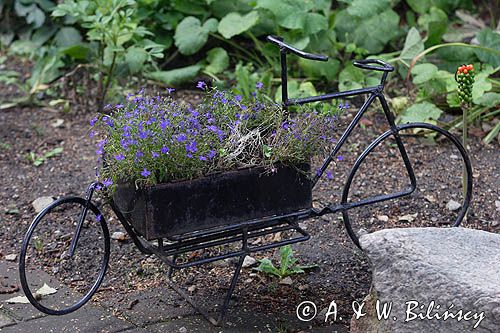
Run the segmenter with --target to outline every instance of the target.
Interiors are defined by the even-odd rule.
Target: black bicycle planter
[[[308,166],[286,167],[278,165],[276,173],[269,174],[258,168],[238,170],[209,176],[191,181],[166,184],[144,189],[136,189],[132,185],[121,184],[109,202],[113,211],[138,249],[145,254],[154,254],[169,266],[168,281],[169,285],[210,321],[214,324],[220,323],[226,312],[245,258],[248,254],[308,240],[311,236],[298,225],[299,221],[341,211],[346,230],[353,242],[359,247],[358,237],[351,225],[349,217],[350,209],[408,196],[416,190],[417,183],[414,171],[399,132],[411,129],[423,129],[430,132],[434,132],[450,142],[460,153],[467,178],[464,197],[456,219],[451,225],[458,226],[466,214],[471,199],[472,187],[472,172],[469,157],[458,139],[442,128],[426,123],[411,123],[397,126],[383,94],[387,74],[395,69],[390,64],[374,59],[354,61],[354,66],[364,69],[383,72],[380,84],[376,86],[304,98],[290,99],[287,93],[287,75],[286,54],[291,53],[310,60],[326,61],[328,57],[303,52],[283,42],[281,38],[269,36],[268,40],[280,47],[283,108],[287,111],[289,106],[361,95],[368,96],[313,179],[304,176]],[[92,202],[92,197],[98,183],[92,183],[88,188],[85,198],[69,197],[58,199],[40,212],[30,226],[23,241],[19,266],[22,287],[31,304],[44,313],[55,315],[63,315],[76,310],[88,302],[103,281],[110,255],[110,237],[106,222],[100,211]],[[58,244],[69,243],[69,250],[52,259],[61,262],[76,259],[81,252],[85,257],[86,253],[83,249],[100,247],[99,258],[92,258],[91,267],[100,267],[90,286],[86,287],[82,298],[69,304],[54,306],[43,305],[39,298],[31,291],[27,278],[26,261],[32,259],[27,253],[30,243],[40,246],[41,239],[34,232],[40,228],[40,235],[49,235],[58,231],[45,228],[43,222],[49,221],[66,222],[70,217],[74,218],[75,232],[50,246],[56,248]],[[379,100],[390,128],[371,143],[355,161],[344,186],[340,203],[331,203],[319,208],[312,208],[311,194],[314,187],[369,107],[375,99]],[[388,138],[394,139],[405,166],[410,184],[408,188],[394,193],[375,196],[356,201],[348,201],[349,193],[353,179],[364,160],[373,150]],[[214,319],[201,309],[180,289],[170,279],[173,269],[181,269],[234,257],[239,257],[227,294],[220,310],[218,321]],[[253,239],[287,230],[294,231],[289,238],[261,245],[254,245]],[[238,244],[237,249],[203,257],[180,256],[229,244]],[[87,237],[90,225],[98,227],[99,236],[86,242],[81,239]],[[86,268],[77,268],[79,274],[87,274]],[[86,222],[90,215],[95,218],[90,222]]]

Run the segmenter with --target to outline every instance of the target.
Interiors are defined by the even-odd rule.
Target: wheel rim
[[[26,273],[26,262],[28,247],[36,229],[41,223],[50,213],[63,206],[73,204],[82,209],[87,203],[85,199],[77,197],[67,197],[55,201],[39,213],[32,222],[23,240],[20,257],[19,264],[20,279],[23,290],[31,304],[44,313],[52,315],[61,315],[70,313],[78,309],[88,302],[100,286],[106,272],[109,260],[110,252],[110,242],[109,231],[100,211],[96,206],[89,202],[88,205],[88,215],[94,214],[95,217],[99,217],[99,226],[102,233],[104,249],[103,249],[102,258],[97,276],[89,290],[85,293],[83,297],[69,306],[61,309],[56,309],[43,305],[34,295],[29,285]],[[77,251],[85,245],[79,242]],[[73,236],[72,231],[70,240]]]

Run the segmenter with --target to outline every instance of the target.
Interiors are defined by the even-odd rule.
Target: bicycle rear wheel
[[[98,208],[93,204],[80,197],[66,197],[55,201],[38,214],[31,224],[24,238],[22,245],[19,264],[20,279],[23,290],[31,304],[44,313],[52,315],[63,315],[77,310],[90,300],[99,287],[104,277],[108,265],[110,253],[110,242],[109,231],[102,215]],[[70,246],[75,236],[78,223],[83,217],[82,226],[74,252],[71,256]],[[37,291],[45,284],[56,289],[48,293]]]
[[[397,127],[384,133],[372,142],[355,161],[343,191],[341,204],[352,206],[343,212],[343,220],[348,233],[353,242],[359,247],[359,237],[363,234],[386,228],[401,227],[458,226],[462,222],[470,204],[472,193],[472,167],[466,151],[459,140],[449,132],[435,125],[424,123],[409,123]],[[427,137],[432,137],[437,141],[429,140],[422,136],[414,134],[416,130],[426,132]],[[466,182],[462,183],[462,176],[465,172]],[[403,157],[406,153],[409,159],[405,162]],[[400,138],[401,146],[397,143]]]

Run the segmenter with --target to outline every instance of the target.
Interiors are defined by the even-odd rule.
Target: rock
[[[279,281],[279,284],[284,285],[292,285],[293,281],[290,276],[284,278]]]
[[[449,156],[451,157],[449,158],[453,159],[457,159],[460,157],[457,155],[453,154]]]
[[[496,208],[499,212],[500,210],[500,200],[496,200],[495,203]]]
[[[123,232],[113,232],[111,236],[111,239],[120,241],[124,241],[126,238],[126,234]]]
[[[57,118],[51,125],[52,127],[57,128],[62,127],[63,123],[64,125],[64,120],[60,118]]]
[[[365,235],[360,238],[361,245],[372,264],[373,277],[370,295],[366,298],[364,310],[366,316],[351,321],[351,332],[500,332],[500,249],[500,235],[478,230],[462,228],[406,228],[382,230]],[[392,306],[387,320],[377,320],[376,301],[382,310],[384,304]],[[454,315],[445,321],[443,319],[446,313]]]
[[[10,261],[16,261],[17,257],[17,254],[10,254],[5,256],[5,260]]]
[[[196,286],[195,285],[191,285],[191,286],[187,288],[188,292],[192,293],[196,290]]]
[[[459,209],[463,206],[458,202],[453,200],[451,200],[446,204],[446,208],[452,211],[454,211]]]
[[[250,256],[246,256],[244,259],[242,266],[243,268],[247,268],[253,266],[257,261],[256,259]]]
[[[500,225],[500,221],[498,220],[494,220],[496,221],[492,221],[491,224],[492,227],[496,227]]]
[[[409,214],[401,216],[397,219],[400,221],[406,221],[411,222],[415,220],[415,219],[418,215],[418,213],[413,213],[415,214]]]
[[[377,216],[377,218],[378,220],[383,222],[387,222],[389,221],[389,217],[386,215],[381,215]]]
[[[53,197],[43,196],[45,197],[40,197],[36,199],[32,202],[32,205],[36,213],[38,213],[40,212],[46,207],[54,201],[54,199]]]
[[[186,327],[183,327],[179,328],[179,333],[187,333],[188,331]]]
[[[435,203],[437,201],[435,197],[431,195],[424,195],[424,198],[431,203]]]

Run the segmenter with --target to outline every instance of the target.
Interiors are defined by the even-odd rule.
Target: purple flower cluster
[[[334,126],[334,119],[321,116],[315,112],[303,112],[284,122],[280,119],[281,105],[259,98],[259,91],[264,87],[260,81],[255,85],[256,91],[248,101],[240,95],[209,88],[205,82],[199,81],[196,87],[204,91],[205,96],[201,103],[196,105],[176,101],[171,96],[175,89],[169,88],[165,91],[165,96],[147,96],[142,90],[136,94],[127,95],[125,103],[109,107],[109,114],[94,118],[90,122],[93,132],[98,138],[96,153],[104,158],[106,167],[102,169],[99,176],[104,187],[108,187],[119,181],[127,180],[134,181],[141,180],[150,183],[192,178],[215,171],[251,164],[272,164],[278,162],[293,163],[306,161],[326,142],[332,142],[331,130]],[[262,149],[255,149],[255,144],[269,146],[272,153],[263,154]],[[259,139],[252,143],[249,138],[254,136]],[[249,145],[243,148],[242,143]]]

